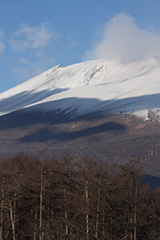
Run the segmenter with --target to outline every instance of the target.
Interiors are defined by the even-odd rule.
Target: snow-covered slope
[[[0,94],[0,116],[1,116],[14,111],[30,107],[45,111],[51,111],[59,109],[67,111],[73,111],[77,115],[96,111],[119,112],[132,113],[147,118],[150,110],[154,111],[159,116],[160,102],[160,57],[155,57],[155,56],[127,64],[121,64],[116,62],[112,62],[104,60],[98,60],[81,63],[62,68],[59,65],[21,84],[5,92]]]

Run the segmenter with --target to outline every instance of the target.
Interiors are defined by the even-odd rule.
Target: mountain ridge
[[[15,155],[19,152],[36,156],[42,149],[47,148],[48,157],[55,156],[59,157],[68,153],[72,155],[77,159],[88,155],[100,161],[115,162],[122,164],[129,159],[134,159],[139,157],[145,173],[151,175],[160,176],[159,170],[160,166],[159,158],[160,152],[160,75],[160,57],[148,57],[148,58],[127,64],[122,64],[115,62],[109,62],[105,60],[98,60],[81,63],[76,64],[62,68],[59,65],[1,94],[0,95],[0,150],[1,154],[0,159]]]
[[[5,92],[0,94],[0,114],[1,116],[20,109],[38,106],[39,110],[42,104],[46,103],[45,106],[47,108],[42,107],[42,111],[54,111],[60,108],[63,111],[71,107],[71,112],[73,109],[73,105],[77,110],[77,114],[84,114],[92,110],[92,112],[100,110],[101,111],[107,110],[114,108],[115,110],[110,112],[117,112],[132,113],[147,119],[148,114],[148,110],[152,109],[158,113],[155,113],[159,116],[160,103],[154,107],[155,98],[159,98],[158,94],[160,85],[159,81],[160,71],[160,57],[154,56],[126,64],[121,64],[116,62],[103,60],[97,60],[79,63],[62,68],[60,65],[56,66],[33,78]],[[86,107],[85,103],[81,104],[81,99],[96,99],[102,102],[102,104],[96,105],[90,101],[90,106]],[[145,96],[150,96],[149,103],[154,102],[148,106],[145,104],[144,109],[138,109],[138,105],[144,105],[145,100]],[[136,98],[143,96],[143,102],[138,101],[136,109],[133,102]],[[123,107],[117,105],[115,109],[115,102],[119,102],[123,99]],[[58,106],[54,103],[61,100],[61,104]],[[70,101],[67,99],[78,99],[80,100]],[[47,107],[47,103],[49,103],[49,107]],[[129,99],[133,99],[130,102]],[[53,103],[51,108],[51,102]]]

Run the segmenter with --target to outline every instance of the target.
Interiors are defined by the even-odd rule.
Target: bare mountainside
[[[160,123],[152,120],[145,121],[140,118],[130,115],[114,114],[116,115],[87,115],[73,120],[66,119],[66,115],[51,113],[46,114],[39,112],[29,112],[22,111],[7,115],[0,118],[1,125],[0,132],[1,145],[0,143],[1,158],[3,158],[14,155],[21,151],[27,154],[36,155],[43,149],[47,149],[47,157],[54,156],[54,155],[60,157],[66,154],[71,154],[77,159],[86,156],[91,156],[100,161],[104,160],[108,162],[116,162],[120,164],[124,163],[129,159],[134,159],[139,157],[144,168],[145,173],[158,176],[160,175],[160,163],[159,159],[160,153]]]
[[[160,174],[159,150],[160,142],[160,125],[159,121],[160,107],[160,57],[149,57],[149,58],[126,64],[122,64],[100,60],[93,61],[77,64],[63,68],[57,66],[5,92],[0,94],[0,144],[1,158],[12,156],[22,151],[28,154],[38,155],[39,151],[46,148],[48,156],[54,155],[59,156],[67,153],[72,154],[77,158],[88,155],[100,160],[105,160],[109,162],[114,162],[123,163],[129,159],[139,157],[146,173],[159,176]]]

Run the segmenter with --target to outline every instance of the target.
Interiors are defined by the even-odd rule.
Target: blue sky
[[[160,0],[117,0],[54,0],[0,0],[0,93],[58,64],[65,66],[87,60],[99,58],[113,59],[126,62],[150,55],[160,55]]]

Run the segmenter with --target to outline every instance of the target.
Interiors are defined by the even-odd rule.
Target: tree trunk
[[[39,227],[39,240],[43,240],[43,236],[42,229],[43,225],[42,227],[43,221],[43,191],[44,179],[44,175],[43,170],[42,168],[41,174],[41,178],[40,193],[40,212]]]
[[[35,219],[34,230],[34,235],[33,239],[36,240],[37,230],[37,222],[36,224],[37,218],[37,207],[35,207],[35,211],[34,216],[35,214],[34,219]]]
[[[69,232],[68,227],[68,216],[67,203],[67,191],[66,187],[64,191],[64,195],[65,209],[65,231],[66,239],[68,239]]]
[[[86,240],[90,239],[89,238],[89,194],[88,183],[87,174],[88,170],[86,168],[86,177],[85,190],[86,204]]]
[[[136,234],[137,236],[137,182],[136,180],[135,185],[134,200],[134,214],[133,218],[134,224],[134,239],[132,240],[136,240],[137,239]]]
[[[10,217],[12,229],[12,232],[13,240],[16,240],[15,233],[15,223],[13,209],[12,205],[12,201],[8,202],[10,203],[9,208],[10,206]]]
[[[4,217],[4,182],[2,179],[2,188],[1,203],[1,218],[0,233],[0,240],[3,240],[3,227],[4,223],[3,225]]]
[[[105,226],[104,228],[105,222],[105,196],[103,192],[103,203],[102,216],[102,236],[104,240],[105,238]]]
[[[97,211],[96,218],[96,223],[95,234],[95,238],[98,239],[99,229],[99,222],[100,208],[100,198],[101,184],[101,176],[99,176],[98,192],[97,205],[97,209],[96,213]]]

